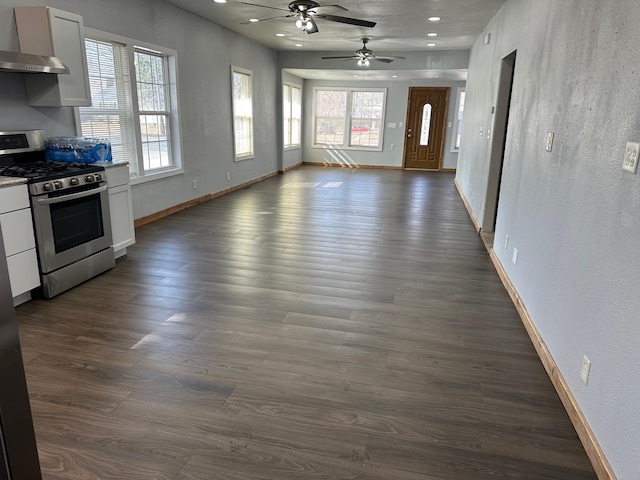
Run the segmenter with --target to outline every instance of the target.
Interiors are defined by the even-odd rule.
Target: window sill
[[[312,148],[317,149],[326,149],[346,151],[352,151],[375,152],[382,152],[383,148],[379,146],[374,147],[356,146],[346,146],[334,144],[317,144],[312,146]]]
[[[146,174],[145,176],[132,178],[130,180],[130,185],[135,185],[140,184],[173,176],[184,174],[184,168],[176,168],[178,169],[166,170],[155,173]]]
[[[294,145],[296,146],[292,146],[284,147],[284,151],[300,150],[301,148],[301,146],[299,145]]]

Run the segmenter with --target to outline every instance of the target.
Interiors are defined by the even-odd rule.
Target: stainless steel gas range
[[[106,179],[104,167],[85,163],[50,161],[45,161],[45,133],[41,130],[0,132],[0,176],[22,177],[27,179],[37,245],[38,259],[44,297],[51,298],[115,266]]]

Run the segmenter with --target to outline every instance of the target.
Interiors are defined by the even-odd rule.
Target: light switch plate
[[[580,376],[584,384],[587,385],[590,371],[590,367],[591,363],[586,354],[583,358],[582,367],[581,366]]]
[[[548,132],[546,147],[545,148],[547,152],[551,152],[553,147],[554,135],[554,133],[552,132]]]
[[[623,170],[635,174],[637,170],[638,164],[638,160],[640,149],[640,143],[634,142],[627,142],[624,158],[623,166]]]
[[[517,264],[518,256],[518,251],[515,247],[513,250],[512,261],[515,266]]]

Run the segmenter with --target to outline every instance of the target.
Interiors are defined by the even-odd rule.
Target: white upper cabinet
[[[26,53],[58,57],[70,70],[70,74],[24,74],[28,100],[30,106],[91,106],[91,99],[85,51],[83,20],[81,16],[48,7],[18,7],[14,8],[21,53]]]

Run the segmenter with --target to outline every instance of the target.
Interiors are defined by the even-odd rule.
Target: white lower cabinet
[[[135,244],[135,238],[134,221],[132,207],[131,188],[129,184],[129,170],[128,165],[124,165],[110,166],[106,168],[106,174],[107,178],[113,242],[115,257],[117,258],[126,254],[126,247]]]
[[[0,188],[0,224],[2,228],[2,236],[9,273],[12,295],[15,305],[30,298],[29,291],[40,286],[40,280],[32,220],[28,194],[26,185],[17,185],[8,187]],[[21,299],[16,301],[17,296]]]

